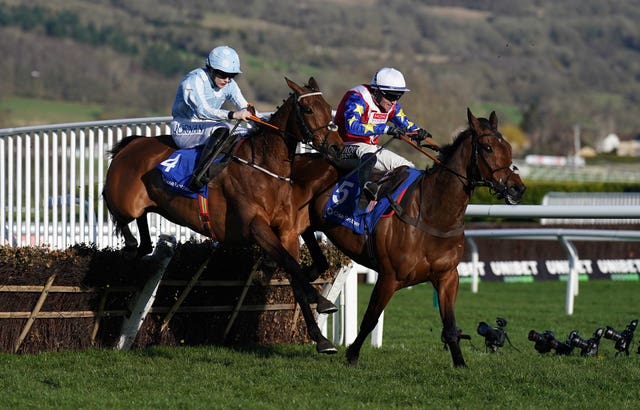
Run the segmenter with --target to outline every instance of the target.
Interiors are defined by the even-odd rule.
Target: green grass
[[[565,282],[540,282],[525,284],[481,283],[479,294],[471,294],[468,285],[461,285],[457,306],[458,324],[473,340],[463,341],[462,347],[469,369],[453,369],[449,352],[443,351],[439,340],[441,325],[433,303],[433,293],[429,284],[397,292],[385,313],[383,347],[377,350],[367,343],[363,347],[359,365],[355,367],[345,366],[344,347],[334,356],[319,356],[311,345],[299,346],[283,345],[242,349],[203,346],[174,348],[160,347],[127,352],[92,350],[81,352],[54,352],[35,355],[0,354],[0,408],[141,408],[299,409],[482,408],[628,408],[637,405],[637,390],[640,379],[640,356],[635,342],[630,357],[615,357],[614,342],[602,339],[599,357],[539,355],[527,339],[528,330],[552,330],[563,342],[570,330],[577,329],[587,339],[596,328],[608,325],[620,330],[640,314],[638,307],[639,283],[621,283],[610,281],[580,282],[580,295],[575,298],[575,315],[564,315]],[[483,340],[474,330],[480,320],[494,325],[496,315],[508,319],[506,328],[514,347],[507,345],[495,354],[485,352]],[[371,285],[360,285],[361,318]]]
[[[15,97],[0,98],[0,128],[55,124],[91,121],[107,119],[132,117],[129,107],[108,108],[99,104],[89,104]]]
[[[14,126],[22,126],[26,124],[44,124],[89,121],[99,119],[102,112],[102,106],[95,104],[85,104],[43,100],[15,97],[5,98],[0,100],[0,110],[6,118],[7,123],[15,124]]]

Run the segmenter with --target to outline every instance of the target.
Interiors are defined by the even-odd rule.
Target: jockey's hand
[[[433,139],[432,135],[427,131],[423,129],[418,129],[415,134],[411,135],[411,138],[418,143],[428,138],[429,139]]]
[[[249,109],[245,108],[243,109],[238,111],[234,111],[233,114],[233,119],[237,119],[246,121],[250,119],[250,118],[253,114],[252,113]]]
[[[389,126],[386,132],[386,134],[391,136],[395,138],[399,138],[406,133],[401,129],[396,127],[390,126]]]

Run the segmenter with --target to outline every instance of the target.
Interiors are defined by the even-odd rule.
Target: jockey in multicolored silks
[[[204,170],[208,166],[216,144],[225,142],[228,138],[231,125],[226,121],[233,120],[247,120],[252,115],[248,103],[234,79],[235,76],[241,73],[239,56],[233,48],[226,46],[217,46],[209,53],[205,61],[205,66],[193,70],[186,75],[179,85],[172,108],[173,119],[171,126],[173,139],[179,148],[191,148],[196,146],[205,145],[188,186],[194,191],[199,190],[209,179],[204,175],[200,178],[195,178],[199,174],[203,174]],[[234,111],[221,108],[225,102],[231,103],[237,110]],[[246,129],[240,129],[239,134],[246,133]]]
[[[360,158],[359,180],[365,191],[371,198],[375,198],[378,186],[374,183],[367,182],[373,168],[383,171],[388,171],[403,165],[414,167],[413,163],[385,148],[378,147],[379,135],[386,134],[397,137],[405,133],[411,133],[411,137],[418,142],[430,136],[428,132],[409,120],[405,114],[398,100],[408,91],[403,74],[394,68],[383,67],[374,74],[369,84],[361,84],[348,90],[337,107],[335,121],[345,145],[341,159]]]

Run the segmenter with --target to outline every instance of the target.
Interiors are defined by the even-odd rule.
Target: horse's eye
[[[302,106],[302,112],[306,115],[311,115],[313,113],[312,109],[308,106]]]
[[[482,147],[486,152],[491,153],[493,152],[493,148],[489,145],[482,145]]]

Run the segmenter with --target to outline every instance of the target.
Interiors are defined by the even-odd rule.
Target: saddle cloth
[[[171,154],[168,158],[157,165],[156,168],[161,172],[164,182],[173,190],[180,195],[192,198],[196,198],[200,195],[208,199],[208,185],[205,184],[198,192],[191,191],[187,186],[193,172],[199,156],[202,150],[202,146],[192,148],[184,149],[180,149]]]
[[[358,234],[364,234],[367,232],[372,232],[380,218],[384,216],[392,216],[392,212],[387,215],[383,215],[390,205],[389,197],[398,202],[412,183],[425,173],[424,171],[409,168],[405,169],[408,175],[405,180],[400,183],[396,189],[388,195],[378,199],[377,203],[373,209],[359,209],[358,206],[359,199],[362,194],[358,181],[358,177],[356,171],[339,180],[328,200],[324,210],[324,218],[330,221],[346,227]]]

